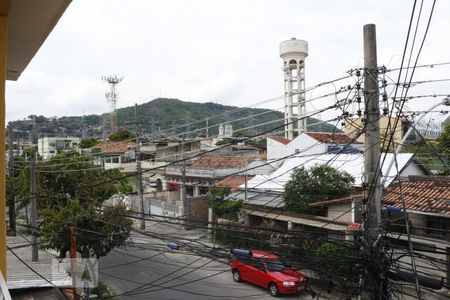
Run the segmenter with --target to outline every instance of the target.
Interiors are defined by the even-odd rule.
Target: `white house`
[[[74,150],[78,149],[81,139],[77,137],[47,137],[43,138],[38,138],[38,152],[41,157],[45,160],[47,160],[53,157],[59,153],[57,152],[63,151],[67,151]]]
[[[344,134],[336,133],[327,133],[303,132],[291,141],[285,138],[277,136],[267,137],[267,158],[269,161],[278,159],[297,153],[301,153],[305,155],[312,154],[335,153],[356,153],[363,150],[363,144],[355,141],[350,137]]]

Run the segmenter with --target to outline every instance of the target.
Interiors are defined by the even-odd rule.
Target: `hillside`
[[[265,109],[242,109],[232,106],[228,106],[210,102],[206,103],[186,102],[176,99],[157,98],[149,102],[137,106],[137,118],[141,134],[148,134],[159,129],[164,131],[171,129],[168,133],[172,134],[189,131],[195,131],[190,134],[191,137],[205,135],[206,119],[208,117],[209,134],[213,135],[218,133],[218,124],[223,123],[232,124],[234,130],[277,120],[279,121],[246,130],[252,135],[270,130],[282,124],[283,113]],[[100,115],[73,116],[63,117],[48,117],[32,115],[25,120],[19,120],[8,123],[16,130],[25,132],[24,138],[31,136],[34,141],[39,137],[46,136],[62,136],[66,135],[77,136],[92,136],[101,137],[103,132],[103,125],[106,125],[108,134],[109,121],[108,114]],[[135,128],[134,122],[135,106],[118,109],[118,128],[127,129],[134,132]],[[332,132],[335,125],[327,124],[321,124],[309,127],[308,131]],[[318,119],[308,118],[308,124],[317,123]]]

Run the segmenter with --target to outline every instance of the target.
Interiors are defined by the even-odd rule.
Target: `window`
[[[449,223],[449,219],[433,216],[427,216],[426,220],[427,224],[427,234],[435,236],[441,236],[439,237],[446,236],[447,232],[450,228]]]
[[[258,259],[254,259],[253,262],[253,267],[254,267],[259,270],[265,272],[266,270],[264,264]]]

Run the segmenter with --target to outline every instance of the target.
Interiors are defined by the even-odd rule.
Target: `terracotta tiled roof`
[[[270,136],[269,138],[283,144],[285,144],[285,145],[290,143],[291,141],[289,139],[279,136]]]
[[[135,148],[136,147],[136,143],[135,142],[127,141],[116,142],[108,141],[104,141],[99,144],[93,147],[94,148],[99,149],[103,153],[111,153],[109,154],[116,153],[123,153],[130,150]]]
[[[203,157],[193,162],[192,167],[203,168],[219,168],[217,169],[226,168],[231,168],[244,167],[246,162],[254,158],[246,157],[221,156],[223,157]]]
[[[234,176],[230,176],[216,183],[217,186],[223,186],[221,187],[230,186],[231,188],[231,190],[232,192],[236,192],[239,188],[239,186],[245,183],[245,176],[233,175]],[[249,180],[255,176],[247,176],[247,180]]]
[[[322,133],[310,132],[306,132],[306,134],[318,141],[323,143],[342,144],[354,144],[358,142],[354,141],[353,140],[353,139],[347,135],[343,134],[334,133]]]
[[[347,230],[350,231],[361,231],[362,229],[362,225],[358,223],[349,223],[347,226]]]
[[[400,196],[402,190],[406,210],[443,215],[450,216],[450,176],[418,176],[416,177],[411,177],[407,180],[401,181],[401,191],[398,183],[389,188],[383,199],[383,205],[386,207],[392,207],[402,209],[402,200]]]

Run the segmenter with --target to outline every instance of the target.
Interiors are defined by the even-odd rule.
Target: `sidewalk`
[[[31,249],[30,238],[29,236],[23,237],[18,234],[17,236],[7,236],[7,244],[12,250],[23,262],[20,261],[9,249],[7,250],[8,272],[7,283],[8,289],[40,288],[47,287],[70,287],[72,280],[62,268],[58,268],[55,264],[55,256],[42,250],[38,250],[39,262],[31,262]]]

